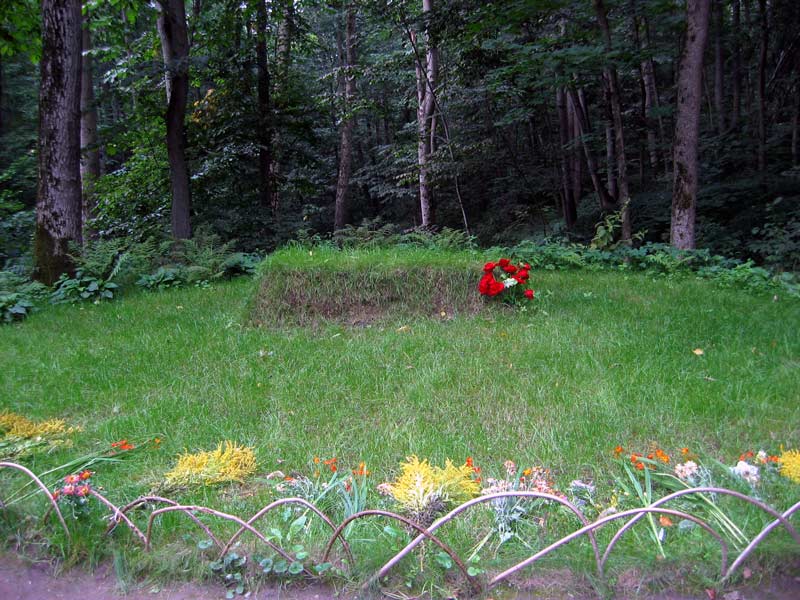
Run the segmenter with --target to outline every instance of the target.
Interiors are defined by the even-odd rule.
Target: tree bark
[[[335,204],[335,218],[334,226],[336,230],[343,228],[347,222],[348,212],[348,193],[352,162],[352,140],[355,121],[353,113],[356,92],[355,79],[356,53],[355,44],[356,10],[355,0],[351,0],[346,7],[345,22],[345,50],[341,66],[344,82],[344,99],[343,106],[345,113],[341,127],[339,162]]]
[[[621,214],[622,228],[621,237],[623,242],[630,243],[632,239],[632,228],[630,216],[630,197],[628,183],[623,124],[620,91],[616,69],[612,65],[604,68],[604,73],[607,84],[613,119],[615,136],[615,146],[617,169],[617,181]],[[599,26],[604,37],[606,50],[610,52],[612,48],[611,30],[609,25],[603,0],[593,0]]]
[[[98,117],[93,86],[93,64],[91,52],[92,48],[91,34],[89,26],[89,19],[88,14],[83,17],[82,38],[81,88],[80,104],[81,108],[80,138],[81,150],[81,158],[80,171],[83,198],[82,207],[82,217],[84,228],[84,234],[89,237],[94,237],[93,233],[89,228],[89,224],[95,213],[94,184],[101,174],[100,153],[98,146],[97,123]]]
[[[39,134],[38,157],[39,175],[34,246],[36,278],[46,284],[51,284],[63,273],[70,273],[74,266],[69,256],[69,242],[81,243],[80,126],[81,5],[80,0],[42,0],[42,49],[39,103]]]
[[[273,216],[277,217],[278,208],[273,197],[273,188],[271,175],[273,159],[272,152],[272,127],[270,111],[270,74],[267,56],[267,12],[265,0],[255,0],[256,6],[256,20],[257,36],[256,51],[257,73],[258,144],[259,148],[258,160],[259,170],[259,199],[261,206],[273,209]]]
[[[680,63],[677,93],[676,122],[674,142],[674,163],[671,229],[670,241],[673,246],[682,249],[690,249],[695,247],[695,221],[699,171],[698,162],[698,144],[702,95],[702,72],[704,52],[707,40],[711,0],[687,0],[687,25],[686,40]]]
[[[184,0],[159,0],[162,8],[163,22],[161,32],[162,48],[165,52],[164,58],[169,82],[169,101],[165,119],[166,123],[166,141],[169,165],[172,196],[171,217],[171,226],[172,236],[177,239],[188,239],[191,235],[191,196],[187,162],[185,156],[185,143],[184,117],[188,97],[189,81],[188,59],[189,55],[188,34]]]
[[[589,134],[590,130],[588,117],[585,106],[585,102],[580,102],[576,95],[574,90],[570,89],[568,93],[575,109],[576,121],[578,128],[580,143],[583,149],[589,175],[601,210],[606,211],[613,207],[614,202],[600,180],[597,170],[597,162],[589,145],[586,141],[585,136]]]
[[[716,114],[716,126],[718,134],[722,135],[726,130],[724,103],[724,63],[722,42],[723,32],[723,9],[721,0],[714,0],[713,10],[714,14],[714,110]]]
[[[560,162],[562,197],[561,210],[567,229],[573,228],[577,218],[576,205],[572,190],[571,181],[571,172],[570,161],[567,156],[567,146],[569,142],[570,135],[570,131],[566,99],[566,95],[563,87],[559,86],[556,92],[556,105],[559,122],[559,130],[560,150],[559,154]]]
[[[432,151],[431,141],[434,135],[435,89],[438,78],[438,50],[430,32],[428,20],[433,9],[433,0],[423,0],[423,16],[426,20],[425,26],[426,38],[426,61],[424,67],[417,60],[416,67],[416,72],[418,103],[417,115],[418,127],[418,148],[419,190],[421,221],[421,227],[426,228],[432,226],[434,221],[432,184],[430,175],[429,162]]]
[[[760,29],[761,35],[758,70],[758,169],[761,174],[764,174],[766,170],[766,69],[769,35],[766,0],[759,0],[759,14],[761,25]]]
[[[738,128],[741,111],[741,88],[742,84],[741,65],[741,0],[732,0],[732,28],[733,44],[732,89],[732,105],[730,126],[733,131]]]
[[[572,184],[572,193],[573,201],[576,206],[579,204],[582,197],[583,180],[580,135],[581,135],[575,103],[572,96],[568,93],[567,98],[567,110],[569,129],[569,138],[572,143],[570,159]]]

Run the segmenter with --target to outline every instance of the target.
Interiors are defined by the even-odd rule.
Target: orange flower
[[[619,457],[624,451],[624,448],[621,446],[619,445],[615,447],[614,452],[615,457]]]
[[[642,455],[637,453],[633,453],[630,458],[630,459],[632,463],[637,463],[641,457]]]
[[[684,455],[684,456],[689,454],[689,448],[687,447],[683,447],[681,450],[681,454]]]
[[[654,459],[654,455],[655,454],[651,453],[647,455],[647,457],[649,460],[653,460]]]
[[[337,464],[336,466],[337,459],[336,457],[332,457],[334,458],[327,459],[322,462],[330,468],[331,472],[336,472],[337,470]]]
[[[67,475],[64,479],[65,483],[70,484],[76,484],[80,482],[81,481],[81,477],[80,476],[75,474]]]
[[[361,462],[358,469],[352,471],[353,474],[359,476],[367,476],[371,474],[371,472],[365,468],[365,462]]]
[[[313,459],[313,463],[315,464],[319,464],[320,462],[320,458],[317,456],[316,455]]]
[[[636,469],[639,470],[644,470],[644,464],[641,462],[637,462],[635,466]]]
[[[665,527],[669,527],[673,525],[673,523],[671,519],[667,516],[663,515],[659,517],[659,522],[661,526]]]
[[[466,459],[465,463],[467,467],[473,468],[473,458],[469,456]]]
[[[61,493],[60,490],[57,489],[52,492],[51,496],[53,500],[57,500]]]
[[[80,480],[84,480],[84,481],[88,479],[92,476],[92,472],[88,470],[83,470],[79,475]]]
[[[526,468],[528,469],[523,470],[523,475],[526,477],[530,476],[532,473],[532,469],[530,468]]]

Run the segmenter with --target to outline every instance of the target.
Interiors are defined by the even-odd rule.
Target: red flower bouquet
[[[501,258],[497,263],[493,262],[486,263],[483,268],[484,273],[478,285],[478,291],[482,296],[493,297],[500,297],[504,300],[513,301],[523,298],[534,299],[534,290],[530,289],[528,284],[530,265],[526,263],[515,265],[507,258]],[[499,280],[495,275],[495,271],[499,271]]]

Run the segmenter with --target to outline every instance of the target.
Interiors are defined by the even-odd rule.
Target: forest
[[[74,269],[71,246],[106,240],[187,239],[200,230],[247,252],[266,253],[289,241],[367,234],[371,231],[461,230],[482,245],[510,245],[524,240],[592,243],[599,248],[650,243],[703,249],[780,271],[796,271],[800,260],[800,158],[800,4],[792,0],[478,0],[156,0],[4,0],[0,10],[0,267],[34,274],[47,285]]]

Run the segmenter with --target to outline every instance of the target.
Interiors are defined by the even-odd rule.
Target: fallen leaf
[[[396,329],[396,332],[401,333],[405,332],[410,331],[410,327],[406,325],[404,325]]]
[[[673,524],[672,520],[667,516],[663,515],[659,517],[659,522],[661,526],[665,527],[669,527],[673,525]]]
[[[444,318],[448,315],[447,314],[446,311],[441,311],[440,314],[441,317]]]
[[[704,355],[704,351],[702,349],[698,348],[692,351],[695,355],[700,356]]]

